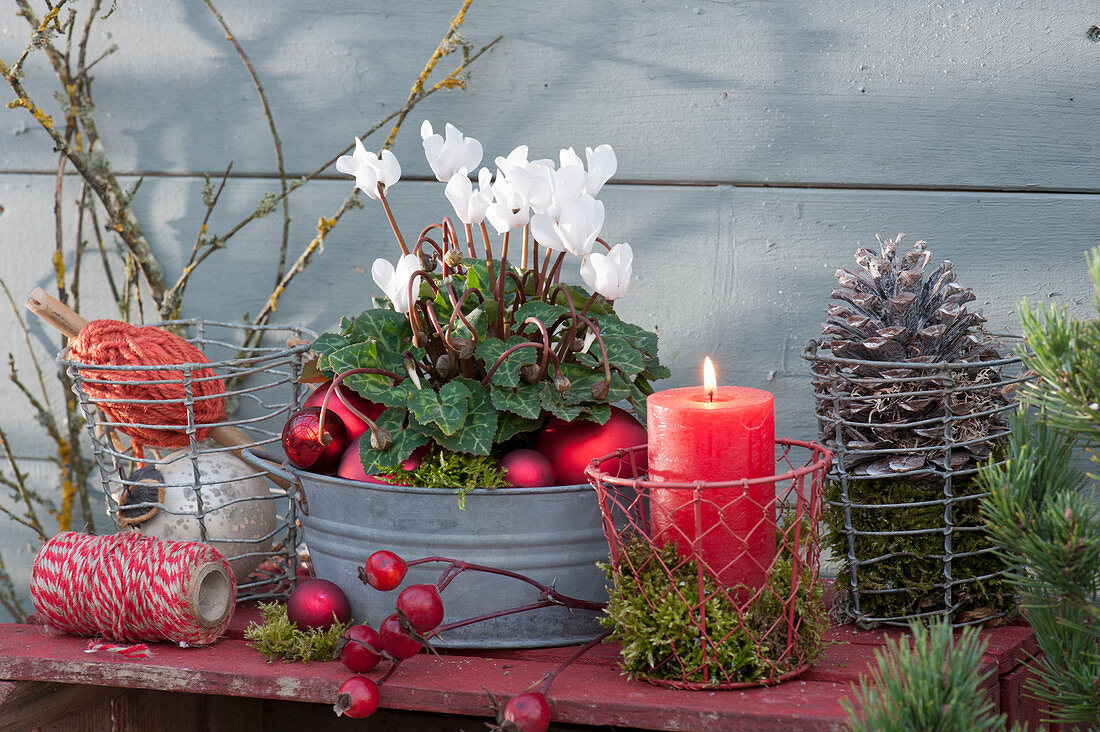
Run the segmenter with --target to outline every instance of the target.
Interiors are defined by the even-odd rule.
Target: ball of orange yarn
[[[223,400],[224,384],[212,368],[191,368],[185,371],[183,366],[210,363],[202,351],[184,339],[157,327],[137,326],[117,320],[93,320],[69,343],[70,358],[82,365],[109,366],[176,366],[180,368],[123,370],[105,368],[79,369],[83,388],[110,422],[120,423],[116,428],[131,437],[136,455],[142,456],[145,445],[156,447],[184,447],[191,443],[188,425],[188,403],[192,408],[195,440],[205,440],[212,427],[201,427],[226,420]],[[185,380],[189,372],[190,399]]]

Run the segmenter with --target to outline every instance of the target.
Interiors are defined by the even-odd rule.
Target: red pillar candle
[[[730,482],[774,475],[774,396],[767,391],[737,386],[713,386],[670,389],[654,393],[647,398],[649,480],[654,483]],[[763,584],[776,552],[775,502],[774,483],[724,488],[680,489],[651,486],[651,532],[656,544],[675,543],[682,555],[696,555],[724,585],[757,588]]]

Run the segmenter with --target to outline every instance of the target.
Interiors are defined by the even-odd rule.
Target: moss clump
[[[390,466],[382,469],[383,477],[398,485],[410,485],[451,490],[458,496],[459,508],[465,510],[465,496],[472,490],[477,488],[492,489],[509,487],[511,485],[507,480],[498,460],[490,456],[482,456],[446,451],[436,451],[426,455],[419,466],[412,470],[405,470],[400,466]]]
[[[330,661],[334,659],[337,643],[351,623],[335,624],[326,630],[314,629],[302,630],[288,619],[286,606],[282,602],[259,603],[263,620],[261,624],[251,622],[245,632],[245,639],[251,641],[252,647],[264,655],[269,661],[280,660],[287,662],[304,661]]]
[[[893,477],[867,480],[848,480],[848,502],[871,507],[851,509],[852,530],[884,533],[932,529],[934,533],[854,537],[854,555],[861,562],[857,569],[858,614],[850,594],[839,602],[853,618],[869,624],[868,618],[897,619],[916,614],[947,612],[945,600],[945,566],[944,505],[940,503],[894,508],[880,507],[889,504],[912,504],[943,500],[943,479],[936,477],[915,478]],[[955,476],[951,489],[956,499],[952,506],[952,553],[955,558],[951,561],[953,622],[969,622],[1011,613],[1015,606],[1015,594],[1004,574],[1008,565],[991,551],[992,545],[984,531],[980,510],[982,485],[972,476]],[[840,481],[826,485],[823,521],[827,528],[824,541],[841,563],[836,585],[851,590],[851,567]],[[867,565],[862,563],[879,557],[885,558]]]
[[[793,617],[796,638],[793,652],[785,655],[789,619],[784,616],[783,600],[791,594],[792,562],[789,555],[779,555],[769,574],[769,584],[774,592],[765,591],[742,610],[732,597],[736,590],[724,588],[709,575],[704,581],[706,637],[713,643],[705,652],[701,624],[696,560],[681,558],[672,544],[655,551],[648,542],[636,539],[628,543],[618,569],[602,564],[612,584],[609,603],[601,623],[614,630],[609,639],[622,643],[622,667],[629,678],[662,679],[712,685],[739,682],[772,683],[783,674],[815,661],[822,652],[821,636],[827,624],[820,582],[815,583],[809,567],[800,572]]]

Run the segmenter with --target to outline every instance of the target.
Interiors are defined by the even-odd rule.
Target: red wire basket
[[[612,639],[621,642],[624,671],[632,677],[677,689],[731,689],[779,683],[805,672],[822,651],[821,635],[827,623],[818,570],[820,557],[818,526],[821,515],[823,482],[833,454],[817,443],[777,439],[777,475],[733,482],[657,483],[647,480],[645,446],[624,449],[592,461],[586,471],[597,492],[610,554],[608,569],[610,601],[605,622],[614,628]]]

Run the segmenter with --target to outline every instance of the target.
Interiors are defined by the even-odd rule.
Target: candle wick
[[[715,395],[713,391],[709,391],[707,392],[708,400],[709,402],[713,402],[714,400]]]

